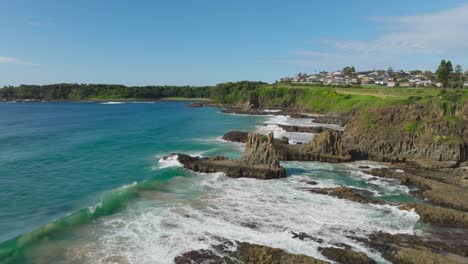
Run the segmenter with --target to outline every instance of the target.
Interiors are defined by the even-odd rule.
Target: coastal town
[[[438,78],[437,73],[431,71],[411,70],[393,70],[391,67],[386,70],[377,69],[366,71],[356,71],[354,67],[346,67],[341,70],[328,72],[324,71],[317,73],[300,73],[295,76],[282,78],[277,82],[285,83],[308,84],[339,86],[358,86],[356,85],[369,86],[398,87],[416,87],[439,88],[444,86],[444,83]],[[461,67],[457,66],[452,74],[452,81],[446,85],[446,88],[468,88],[468,71],[462,74]]]

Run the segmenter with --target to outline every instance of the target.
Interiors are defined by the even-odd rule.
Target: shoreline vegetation
[[[226,140],[247,143],[241,160],[231,160],[220,156],[200,158],[179,154],[179,162],[187,169],[204,172],[224,172],[230,177],[247,177],[270,180],[287,176],[280,161],[315,161],[335,163],[368,160],[385,163],[388,167],[379,169],[361,168],[367,173],[376,177],[398,181],[415,189],[410,193],[417,198],[417,202],[397,204],[401,210],[414,210],[428,227],[419,235],[386,234],[378,231],[367,238],[348,237],[377,251],[387,260],[396,263],[466,263],[468,259],[468,146],[468,90],[393,88],[354,88],[311,86],[296,86],[284,84],[267,84],[259,82],[223,83],[212,87],[182,87],[168,86],[130,87],[111,85],[64,85],[7,87],[0,90],[0,101],[46,100],[83,101],[187,100],[196,102],[187,105],[193,107],[214,106],[224,108],[224,113],[286,115],[298,118],[313,118],[315,123],[336,124],[345,129],[314,129],[299,127],[284,127],[290,131],[308,131],[316,134],[311,141],[303,144],[289,144],[287,138],[276,139],[271,136],[245,132],[230,132],[222,138]],[[175,263],[199,263],[206,260],[222,262],[235,258],[245,263],[328,263],[310,257],[292,254],[265,246],[237,242],[237,250],[228,254],[225,260],[213,251],[207,250],[190,251],[175,259]],[[329,259],[341,263],[376,263],[365,254],[348,245],[340,243],[333,247],[319,250]],[[327,195],[360,203],[383,204],[357,189],[340,187],[331,189],[310,188],[310,192]],[[16,243],[33,243],[27,234],[11,242],[11,251],[0,252],[0,258],[14,259],[18,252]],[[317,239],[305,233],[293,234],[299,239]],[[215,245],[221,253],[231,245]],[[46,228],[36,234],[40,238],[50,231]]]

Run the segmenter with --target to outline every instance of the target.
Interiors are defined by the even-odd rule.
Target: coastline
[[[431,257],[435,257],[429,254],[434,254],[438,257],[444,257],[447,252],[466,258],[466,252],[463,251],[465,244],[458,244],[454,237],[447,236],[439,233],[430,240],[427,236],[429,233],[423,236],[391,235],[383,233],[381,234],[377,233],[372,241],[370,240],[361,242],[377,250],[380,249],[383,256],[394,261],[397,255],[401,253],[403,245],[409,241],[418,247],[415,252],[410,252],[409,257],[410,259],[414,257],[414,254],[423,254],[419,250],[419,248],[432,249],[438,245],[434,239],[439,238],[444,239],[451,247],[443,247],[434,253],[424,252],[425,255]],[[58,228],[68,228],[68,223],[79,221],[79,222],[84,221],[83,223],[95,219],[93,215],[99,216],[101,213],[99,207],[91,211],[78,212],[86,217],[82,218],[77,214],[70,215],[70,218],[64,219],[56,223]],[[326,250],[327,256],[330,260],[337,259],[336,261],[343,257],[343,253],[346,256],[354,255],[357,249],[355,247],[351,248],[345,245],[337,245],[333,248],[338,248],[345,251],[334,251]],[[22,243],[29,243],[28,239],[36,238],[43,236],[48,235],[48,232],[60,232],[60,229],[54,229],[49,226],[37,230],[18,240]],[[140,188],[144,189],[149,183],[145,182],[137,185],[128,186],[122,193],[125,197],[124,201],[130,201],[131,199]],[[309,118],[310,114],[305,117],[302,112],[295,113],[292,111],[283,111],[281,112],[264,112],[272,116],[281,116],[285,113],[293,114],[297,118]],[[332,189],[327,193],[320,194],[329,196],[342,197],[340,199],[348,200],[350,196],[349,195],[343,196],[334,193]],[[401,163],[381,163],[394,168],[393,171],[401,169]],[[363,201],[361,199],[363,194],[357,193],[353,190],[350,190],[353,197],[356,195],[362,195],[353,201],[359,203]],[[318,239],[306,234],[302,234],[297,237],[304,239]],[[390,249],[383,248],[383,244],[391,243],[396,245]],[[243,246],[247,248],[255,248],[259,245],[252,244]],[[209,255],[202,255],[207,258],[211,257],[216,259],[217,255]],[[106,211],[107,204],[103,202],[102,206],[102,210]],[[329,122],[336,119],[336,116],[328,118]],[[265,247],[266,253],[271,255],[270,249],[266,250],[269,247]],[[320,115],[324,121],[327,121],[326,115]],[[0,252],[0,257],[4,254],[8,254],[8,252]],[[439,230],[437,226],[431,228],[436,231]],[[359,241],[361,238],[356,237],[355,240]],[[284,253],[289,256],[295,254]],[[310,182],[305,185],[314,185]],[[412,178],[417,176],[405,176]],[[114,202],[109,201],[109,204],[113,204]],[[364,193],[364,197],[369,194]],[[261,112],[266,109],[260,109]],[[364,171],[368,168],[362,168]],[[369,174],[373,175],[371,170]],[[407,210],[412,210],[412,208],[408,208]],[[345,165],[349,163],[341,163]],[[411,181],[408,185],[412,185]],[[88,220],[81,220],[83,219],[90,219]]]

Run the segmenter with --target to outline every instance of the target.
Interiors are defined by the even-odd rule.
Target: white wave
[[[111,101],[107,102],[104,102],[99,104],[108,105],[112,105],[121,104],[125,104],[125,102],[115,101]]]
[[[275,109],[265,109],[261,111],[269,113],[275,113],[280,112],[283,110]]]
[[[133,101],[130,103],[141,104],[153,104],[156,102],[152,101]]]
[[[285,131],[284,129],[275,124],[268,124],[270,125],[262,126],[257,126],[255,132],[262,134],[266,134],[273,133],[274,138],[279,138],[286,137],[289,139],[289,143],[292,144],[304,143],[308,142],[313,139],[314,135],[313,133],[309,133],[289,132]]]
[[[362,236],[378,231],[393,233],[413,233],[413,227],[420,217],[414,212],[400,210],[395,206],[360,204],[300,190],[303,184],[292,176],[282,180],[266,181],[251,179],[232,179],[219,174],[200,174],[192,178],[178,178],[178,189],[164,195],[160,194],[155,202],[158,206],[135,209],[97,221],[91,230],[98,233],[97,240],[91,240],[82,245],[74,246],[76,255],[85,256],[89,262],[100,263],[111,257],[125,260],[129,263],[172,263],[174,257],[191,250],[208,249],[214,244],[219,244],[223,239],[243,241],[280,248],[292,253],[304,254],[324,259],[318,250],[318,246],[329,246],[341,242],[366,252],[378,260],[383,260],[371,250],[352,240],[346,236]],[[182,193],[185,187],[198,185],[206,190],[201,198],[188,201],[173,198]],[[323,244],[310,240],[301,240],[293,238],[291,232],[303,232],[323,240]],[[162,203],[161,198],[172,202]],[[187,181],[185,186],[180,181]]]
[[[179,167],[183,165],[178,161],[178,155],[171,155],[169,156],[163,157],[159,159],[158,169],[159,168],[160,168]]]

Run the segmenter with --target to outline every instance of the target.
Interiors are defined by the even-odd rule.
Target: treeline
[[[0,98],[3,100],[22,100],[26,99],[43,100],[75,100],[98,99],[156,99],[166,97],[183,97],[192,98],[196,97],[207,98],[211,96],[212,87],[172,86],[157,86],[129,87],[121,85],[93,84],[53,84],[51,85],[23,85],[16,87],[5,87],[0,90]]]

